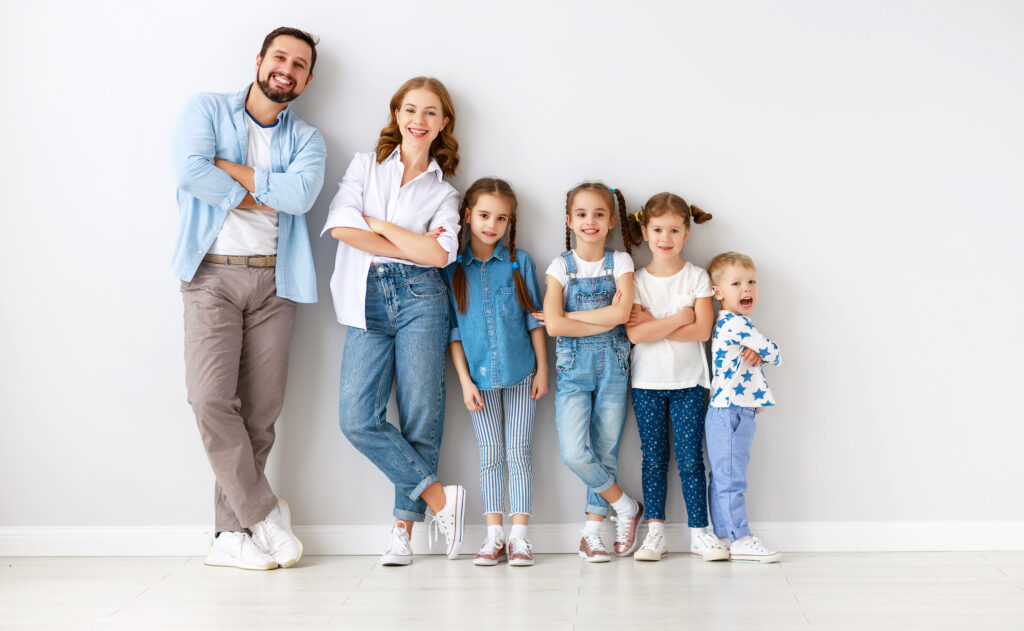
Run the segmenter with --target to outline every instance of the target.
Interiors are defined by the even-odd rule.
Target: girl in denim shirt
[[[461,248],[456,262],[446,268],[456,314],[455,326],[451,332],[450,348],[463,391],[465,405],[470,412],[480,452],[480,483],[488,534],[473,562],[477,565],[495,565],[506,558],[513,567],[533,565],[532,547],[526,535],[532,500],[531,442],[536,401],[548,392],[546,345],[543,326],[531,314],[540,297],[534,264],[528,253],[515,247],[517,199],[511,188],[503,179],[485,178],[476,181],[465,193],[460,214],[460,243],[468,233],[468,246]],[[506,466],[508,471],[512,526],[507,547],[501,518],[505,510]],[[508,248],[500,242],[507,231]]]
[[[630,346],[623,325],[628,321],[633,300],[633,262],[629,255],[630,245],[623,231],[623,242],[628,252],[616,252],[605,247],[608,233],[616,224],[616,200],[624,226],[626,217],[623,193],[599,183],[584,183],[566,193],[566,251],[549,265],[543,315],[549,335],[557,336],[556,422],[562,460],[588,486],[585,526],[581,534],[579,556],[589,562],[603,562],[611,559],[599,536],[600,524],[612,506],[618,515],[614,551],[619,557],[631,554],[637,545],[636,531],[643,514],[643,506],[623,492],[616,482],[617,458],[626,416]],[[576,249],[571,249],[570,233],[575,235]]]

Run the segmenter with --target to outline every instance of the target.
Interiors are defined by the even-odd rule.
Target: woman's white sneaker
[[[706,561],[727,560],[730,558],[730,547],[726,546],[716,537],[712,534],[702,530],[699,534],[691,536],[691,541],[690,554]]]
[[[766,546],[762,541],[755,537],[749,535],[737,539],[731,543],[730,550],[731,560],[736,561],[766,563],[771,563],[779,561],[782,557],[782,553]]]
[[[659,561],[665,557],[668,553],[667,543],[662,532],[649,531],[642,544],[634,555],[634,559],[638,561]]]
[[[382,566],[403,566],[411,564],[413,557],[409,536],[404,524],[400,523],[396,523],[389,534],[388,537],[385,550],[380,561]]]
[[[214,566],[233,567],[251,570],[269,570],[277,568],[278,564],[272,557],[256,546],[247,533],[234,531],[221,533],[213,539],[210,551],[205,561],[205,565]]]
[[[460,485],[443,486],[446,500],[445,505],[438,514],[433,516],[431,527],[436,528],[443,534],[446,540],[446,555],[448,559],[456,559],[460,552],[463,540],[464,513],[465,507],[465,488]]]

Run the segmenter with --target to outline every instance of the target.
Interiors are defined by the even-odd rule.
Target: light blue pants
[[[615,484],[619,449],[625,424],[629,370],[629,343],[625,336],[604,335],[579,338],[559,338],[556,353],[557,383],[555,400],[557,429],[563,461],[588,487],[586,513],[608,515],[610,511],[609,503],[599,494]]]
[[[710,467],[709,504],[715,535],[720,538],[728,537],[730,541],[751,534],[747,519],[744,493],[747,487],[746,476],[755,429],[755,408],[731,407],[723,408],[709,407],[705,421],[705,434]]]

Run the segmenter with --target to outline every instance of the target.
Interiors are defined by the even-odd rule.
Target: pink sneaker
[[[632,554],[637,547],[639,543],[637,536],[637,531],[643,517],[644,511],[643,503],[637,502],[637,510],[635,514],[626,518],[620,518],[617,516],[611,518],[616,524],[616,537],[614,545],[615,554],[620,557]]]
[[[610,562],[610,556],[599,536],[584,533],[581,538],[578,556],[589,562]]]
[[[474,565],[485,566],[492,566],[507,559],[505,543],[502,539],[487,538],[483,543],[481,548],[473,560]]]
[[[509,563],[510,566],[532,566],[534,563],[534,558],[532,552],[532,546],[528,540],[524,538],[510,539],[508,547]]]

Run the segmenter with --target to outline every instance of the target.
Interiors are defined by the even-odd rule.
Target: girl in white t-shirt
[[[547,267],[543,316],[549,336],[557,336],[556,355],[557,381],[555,400],[557,430],[562,460],[587,485],[587,520],[581,535],[579,556],[589,562],[603,562],[611,559],[599,535],[601,522],[609,513],[609,504],[616,512],[615,554],[623,557],[634,552],[637,543],[636,531],[643,514],[643,506],[625,494],[616,482],[618,452],[626,417],[629,364],[629,344],[623,325],[630,317],[633,289],[633,263],[628,253],[614,251],[606,247],[607,236],[616,223],[616,201],[623,223],[626,217],[623,193],[599,183],[583,183],[568,192],[566,202],[566,250]],[[575,235],[576,247],[571,249],[570,234]]]
[[[702,224],[712,216],[671,193],[659,193],[647,201],[642,210],[626,218],[628,236],[634,243],[647,242],[653,255],[650,263],[635,274],[632,312],[625,331],[635,345],[632,352],[632,400],[641,440],[643,493],[649,529],[644,542],[634,556],[635,560],[658,561],[668,553],[664,530],[670,423],[691,535],[690,554],[709,560],[729,559],[729,549],[708,531],[707,492],[703,455],[704,419],[710,378],[703,342],[709,339],[714,321],[711,281],[706,271],[681,258],[681,250],[688,237],[691,221]]]

